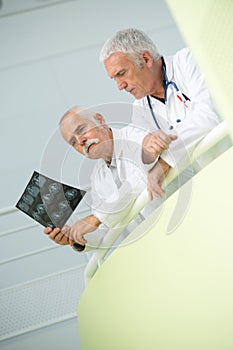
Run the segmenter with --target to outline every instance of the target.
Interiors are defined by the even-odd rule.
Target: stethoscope
[[[167,99],[167,91],[169,86],[175,87],[174,88],[176,92],[176,95],[180,102],[182,102],[187,109],[188,106],[186,102],[191,100],[183,93],[181,93],[177,85],[174,81],[169,81],[167,76],[166,69],[164,61],[163,60],[162,70],[163,68],[164,79],[163,83],[164,89],[164,101],[166,105]],[[162,129],[161,128],[158,122],[152,107],[151,102],[149,96],[147,96],[147,99],[151,114],[156,125],[158,129]],[[177,123],[181,122],[181,119],[177,119],[176,121]],[[172,124],[171,126],[170,124],[169,129],[172,130],[173,128]]]

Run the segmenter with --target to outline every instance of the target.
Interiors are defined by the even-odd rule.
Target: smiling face
[[[161,90],[163,94],[162,81],[161,66],[160,61],[154,61],[152,57],[148,51],[144,51],[140,56],[141,66],[140,68],[134,63],[131,57],[127,54],[120,52],[116,52],[110,55],[104,62],[105,67],[109,77],[115,80],[117,84],[119,90],[124,90],[130,93],[137,99],[139,99],[147,95],[151,95],[156,94]]]
[[[86,156],[91,159],[97,159],[101,158],[107,161],[111,161],[112,155],[113,144],[112,137],[112,132],[107,126],[103,118],[100,114],[96,114],[95,118],[99,121],[100,125],[97,125],[94,121],[87,117],[80,116],[77,112],[78,111],[73,109],[65,114],[60,125],[60,130],[62,135],[66,142],[70,144],[73,147],[80,153]]]

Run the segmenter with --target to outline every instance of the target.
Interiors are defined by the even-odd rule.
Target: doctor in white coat
[[[45,228],[44,233],[57,243],[62,245],[78,243],[81,252],[88,241],[83,236],[94,231],[102,224],[109,228],[114,227],[129,212],[138,196],[147,187],[147,177],[148,171],[154,164],[161,152],[168,148],[171,142],[176,142],[177,136],[167,135],[161,130],[156,131],[153,135],[131,125],[121,129],[110,129],[106,123],[102,115],[80,107],[74,107],[65,113],[60,122],[60,130],[63,137],[66,141],[80,153],[89,158],[98,161],[91,176],[91,195],[92,201],[91,206],[92,214],[78,221],[71,227],[67,225],[62,228],[57,228],[53,229],[49,227]]]
[[[163,195],[162,183],[164,179],[164,174],[172,167],[176,166],[182,170],[195,146],[221,121],[219,117],[203,78],[188,48],[179,51],[173,56],[161,56],[152,40],[143,32],[137,29],[129,28],[118,32],[105,42],[100,54],[100,59],[104,64],[109,77],[115,80],[119,89],[131,93],[135,98],[132,123],[144,128],[150,132],[160,129],[167,133],[175,133],[178,137],[178,141],[171,144],[169,150],[161,153],[157,164],[149,173],[148,189],[151,195],[159,197]]]

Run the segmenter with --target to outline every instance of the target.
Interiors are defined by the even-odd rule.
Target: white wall
[[[156,42],[161,52],[169,54],[184,46],[164,1],[147,0],[138,5],[133,1],[118,0],[117,2],[105,0],[80,1],[68,1],[60,4],[6,17],[0,18],[0,41],[1,45],[0,66],[0,94],[1,98],[0,113],[2,126],[1,131],[1,140],[3,156],[1,167],[1,197],[0,207],[11,206],[15,201],[32,169],[39,167],[42,153],[46,144],[56,128],[58,120],[63,112],[72,105],[79,103],[85,105],[95,105],[112,102],[131,102],[132,98],[123,92],[119,93],[116,87],[107,76],[98,60],[100,48],[106,38],[118,29],[131,26],[139,27],[147,32]],[[7,185],[17,179],[16,185],[12,187],[9,194]]]
[[[80,172],[84,169],[83,160],[79,155],[68,149],[58,133],[57,126],[60,117],[67,109],[76,104],[91,106],[98,106],[99,110],[111,114],[105,116],[112,122],[127,123],[130,119],[130,105],[133,99],[124,92],[119,93],[114,83],[109,79],[98,59],[100,49],[105,40],[117,30],[128,27],[137,27],[146,31],[156,43],[162,54],[171,54],[185,45],[163,0],[146,0],[139,2],[132,0],[106,0],[30,1],[5,0],[9,8],[3,7],[0,13],[0,94],[1,98],[0,109],[1,126],[0,131],[1,155],[0,208],[14,206],[33,170],[43,170],[47,175],[76,186]],[[76,254],[67,247],[27,257],[0,265],[1,288],[6,288],[83,264],[87,261],[87,256]],[[76,328],[76,320],[72,319],[66,323],[8,340],[1,343],[1,349],[47,349],[52,341],[53,348],[78,349],[78,332]],[[21,254],[25,254],[38,248],[54,246],[42,233],[42,227],[38,227],[2,237],[0,247],[1,260],[13,258]],[[1,233],[22,225],[32,224],[32,221],[21,213],[0,217]],[[66,342],[60,334],[66,334],[69,328],[69,337]],[[89,175],[82,175],[82,182],[87,181]]]

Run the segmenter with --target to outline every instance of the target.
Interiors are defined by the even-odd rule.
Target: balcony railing
[[[115,243],[131,221],[133,220],[148,203],[148,198],[147,189],[145,189],[138,197],[133,206],[130,213],[127,213],[120,223],[119,223],[112,229],[107,232],[97,250],[91,257],[86,267],[85,272],[85,283],[87,284],[101,266],[104,261],[106,256]],[[178,169],[176,168],[171,169],[166,179],[166,185],[168,186],[188,165],[192,164],[202,156],[204,160],[203,160],[201,164],[201,168],[207,165],[214,157],[218,156],[219,151],[214,150],[217,155],[214,156],[210,154],[210,150],[214,147],[219,144],[225,139],[226,139],[225,145],[220,147],[225,150],[230,147],[232,143],[230,138],[228,135],[228,129],[226,121],[222,122],[209,133],[197,146],[190,157],[189,164],[184,164],[183,167]]]

